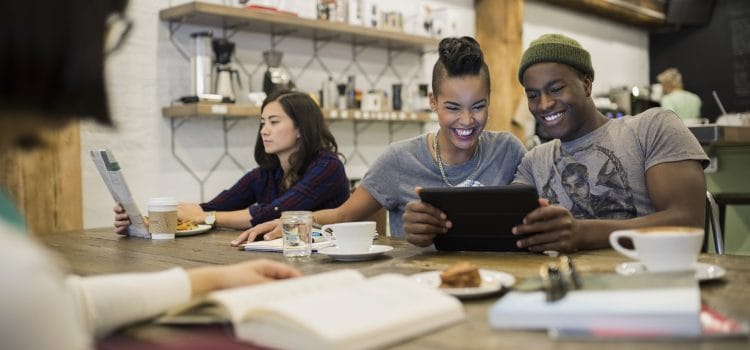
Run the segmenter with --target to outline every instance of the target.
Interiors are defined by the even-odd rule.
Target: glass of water
[[[310,257],[312,249],[312,211],[284,211],[281,216],[283,235],[283,253],[285,257],[293,258],[302,257]]]

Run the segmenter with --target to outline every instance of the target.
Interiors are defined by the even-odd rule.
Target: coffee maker
[[[196,32],[191,34],[192,42],[192,54],[190,58],[191,72],[191,86],[190,95],[181,97],[180,100],[185,103],[206,102],[221,102],[222,97],[215,94],[212,85],[212,74],[213,76],[211,45],[213,35],[211,31]]]
[[[222,96],[222,102],[227,103],[232,103],[236,102],[236,97],[241,88],[241,82],[238,70],[232,67],[231,62],[231,58],[235,48],[235,44],[224,38],[219,38],[212,41],[212,47],[215,55],[214,78],[213,90],[215,94]]]
[[[283,90],[290,90],[295,88],[295,83],[291,80],[291,76],[281,65],[281,61],[283,56],[282,52],[274,50],[263,51],[263,58],[268,67],[264,75],[263,82],[263,91],[268,95],[276,91]]]

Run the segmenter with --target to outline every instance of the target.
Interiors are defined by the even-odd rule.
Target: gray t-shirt
[[[535,186],[540,196],[569,209],[574,217],[590,219],[626,219],[649,214],[655,212],[647,190],[645,173],[651,167],[661,163],[686,160],[700,160],[705,168],[708,164],[708,158],[697,140],[674,113],[660,108],[652,108],[638,115],[611,120],[592,132],[573,141],[563,142],[557,139],[538,146],[527,153],[518,169],[514,182]]]
[[[389,211],[390,230],[392,237],[403,237],[402,217],[406,203],[418,199],[414,190],[416,186],[427,187],[447,187],[428,147],[427,134],[419,136],[391,144],[369,169],[360,184],[384,207]],[[478,155],[465,163],[453,166],[444,166],[446,176],[451,184],[459,184],[459,186],[493,186],[510,184],[517,167],[525,152],[525,148],[517,138],[508,132],[498,132],[484,131],[480,140]],[[477,157],[480,163],[477,169]],[[466,181],[470,176],[472,181]]]

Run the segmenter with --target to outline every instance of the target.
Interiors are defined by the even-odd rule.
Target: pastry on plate
[[[478,267],[472,263],[467,261],[460,261],[441,272],[440,276],[441,280],[440,288],[464,288],[479,287],[482,282]]]

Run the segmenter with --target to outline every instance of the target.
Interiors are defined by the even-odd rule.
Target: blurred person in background
[[[663,94],[660,107],[674,111],[683,121],[693,120],[692,121],[698,120],[701,116],[701,107],[702,103],[700,98],[695,94],[684,89],[682,76],[678,69],[674,68],[668,68],[657,76],[658,81],[662,86]]]

